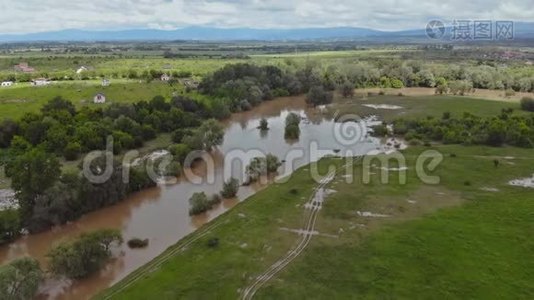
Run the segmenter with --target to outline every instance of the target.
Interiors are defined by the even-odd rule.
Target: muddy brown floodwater
[[[223,159],[233,152],[245,164],[254,154],[235,151],[258,150],[265,153],[272,153],[283,159],[292,160],[287,154],[296,149],[301,149],[304,156],[281,168],[283,174],[289,174],[291,170],[314,161],[327,154],[333,154],[333,149],[351,149],[356,154],[363,154],[377,147],[377,141],[372,139],[346,146],[336,140],[334,132],[334,122],[321,114],[320,109],[312,109],[306,107],[303,97],[288,97],[266,102],[248,112],[234,114],[229,121],[224,122],[225,130],[224,142],[213,155],[215,163],[213,181],[194,184],[182,178],[177,183],[151,188],[135,194],[115,205],[87,214],[79,220],[43,233],[25,236],[13,243],[0,248],[0,262],[4,263],[15,258],[29,255],[38,259],[42,266],[46,266],[46,254],[55,243],[95,229],[110,228],[120,229],[125,240],[135,237],[149,240],[149,246],[144,249],[129,249],[125,242],[118,251],[115,258],[101,271],[85,279],[72,282],[65,280],[47,280],[40,289],[39,299],[87,299],[121,279],[159,254],[185,236],[259,190],[263,187],[259,185],[244,186],[240,188],[237,199],[223,201],[219,206],[205,214],[193,217],[188,216],[188,200],[193,193],[202,191],[209,195],[219,192],[222,186],[225,170],[236,177],[243,178],[242,166],[235,160]],[[289,112],[294,112],[306,118],[300,125],[301,134],[299,141],[284,141],[285,118]],[[271,130],[262,134],[257,128],[260,118],[267,118]],[[200,164],[193,172],[206,180],[206,164]],[[313,153],[308,146],[315,141],[323,153]]]

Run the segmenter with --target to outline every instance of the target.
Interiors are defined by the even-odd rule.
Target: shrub
[[[209,203],[211,207],[210,208],[220,203],[221,203],[222,199],[220,195],[218,194],[213,194],[209,200]]]
[[[219,243],[219,239],[217,238],[211,238],[213,239],[209,239],[207,243],[208,247],[213,248],[214,248],[218,247]]]
[[[149,242],[149,240],[147,239],[131,238],[127,243],[127,244],[129,247],[130,248],[144,248],[148,246]]]
[[[265,130],[269,130],[268,123],[268,121],[264,118],[263,117],[260,121],[260,123],[258,127],[258,129],[265,131]]]
[[[194,193],[189,200],[190,206],[189,215],[197,215],[203,213],[207,211],[211,208],[211,204],[206,195],[203,191],[199,193]]]
[[[510,97],[515,95],[515,91],[511,89],[507,89],[505,92],[505,97]]]
[[[260,176],[265,175],[276,172],[281,165],[279,158],[271,154],[267,154],[267,157],[254,157],[246,169],[246,172],[249,178],[249,182],[256,181]]]
[[[466,186],[471,186],[471,182],[469,181],[465,181],[464,184]]]
[[[287,125],[285,128],[284,138],[287,139],[291,140],[291,139],[295,140],[299,138],[300,134],[300,129],[298,125],[289,124],[291,125]]]
[[[523,97],[521,100],[521,108],[526,111],[534,112],[534,98],[530,97]]]
[[[372,129],[372,135],[376,137],[382,137],[386,136],[388,132],[387,127],[386,125],[382,124],[381,125],[373,126]]]
[[[231,198],[235,197],[239,189],[239,181],[235,178],[231,177],[228,181],[224,183],[222,191],[220,193],[222,197],[227,198]]]
[[[0,245],[5,244],[14,240],[20,235],[21,225],[19,213],[17,210],[11,209],[0,211]]]
[[[291,188],[293,189],[290,189],[289,193],[295,195],[299,194],[298,193],[298,190],[295,188]]]
[[[78,159],[79,155],[81,152],[81,145],[77,142],[69,142],[66,146],[63,152],[64,158],[68,161],[72,161]]]

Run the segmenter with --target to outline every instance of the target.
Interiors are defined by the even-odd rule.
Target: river
[[[2,263],[18,257],[29,255],[38,259],[42,266],[46,266],[46,254],[54,243],[77,236],[81,233],[97,229],[108,228],[120,229],[125,241],[135,237],[149,240],[149,246],[143,249],[131,249],[124,243],[117,252],[116,257],[102,270],[86,279],[73,282],[66,280],[47,279],[40,289],[39,299],[87,299],[121,279],[137,268],[146,263],[185,236],[230,208],[240,201],[250,196],[264,186],[258,184],[240,187],[237,199],[223,201],[219,206],[205,214],[193,217],[188,216],[189,205],[188,200],[193,193],[203,191],[209,195],[219,192],[222,188],[225,159],[228,153],[236,153],[236,149],[245,151],[255,149],[276,155],[282,159],[287,159],[289,165],[290,158],[286,158],[288,154],[296,149],[302,149],[303,157],[293,161],[291,168],[282,167],[282,173],[289,174],[291,170],[316,160],[325,154],[333,154],[335,149],[345,150],[350,149],[356,154],[364,154],[376,148],[378,142],[371,138],[353,145],[344,145],[335,138],[333,121],[321,113],[321,109],[307,108],[303,97],[288,97],[265,102],[251,111],[233,114],[231,118],[224,122],[225,130],[224,142],[213,154],[215,164],[213,182],[194,184],[184,179],[170,185],[161,185],[132,195],[118,204],[88,214],[76,221],[39,234],[24,236],[15,242],[0,248],[0,259]],[[298,141],[285,141],[284,136],[285,118],[289,112],[294,112],[306,118],[300,125],[301,133]],[[267,118],[271,130],[262,134],[257,128],[260,118]],[[206,164],[201,164],[191,171],[206,179]],[[325,153],[313,153],[309,146],[314,141]],[[242,178],[243,170],[236,167],[231,172],[235,177]],[[240,158],[245,162],[253,156],[242,154]]]

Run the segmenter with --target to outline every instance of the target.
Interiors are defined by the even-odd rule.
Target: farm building
[[[94,96],[93,102],[98,104],[103,103],[107,102],[106,101],[106,98],[104,94],[103,93],[99,93]]]
[[[171,78],[172,77],[166,74],[163,74],[161,77],[161,81],[169,81]]]
[[[50,84],[52,82],[47,79],[43,78],[36,78],[38,79],[33,79],[31,84],[34,86],[45,86]]]
[[[29,66],[28,63],[22,62],[14,66],[14,70],[19,72],[30,73],[35,72],[35,69]]]
[[[104,88],[105,87],[110,85],[110,80],[106,79],[103,79],[101,84]]]
[[[1,86],[4,87],[8,87],[13,85],[13,82],[11,81],[5,81],[1,83]]]

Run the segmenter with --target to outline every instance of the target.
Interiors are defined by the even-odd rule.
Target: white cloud
[[[100,29],[155,28],[169,29],[200,25],[224,27],[281,28],[350,26],[394,30],[421,28],[430,19],[439,18],[447,21],[460,18],[467,19],[482,19],[527,21],[534,20],[534,10],[531,0],[511,0],[504,2],[496,0],[453,0],[449,1],[435,0],[422,1],[416,0],[252,0],[93,0],[28,0],[16,1],[0,0],[0,33],[18,33],[72,29]]]

